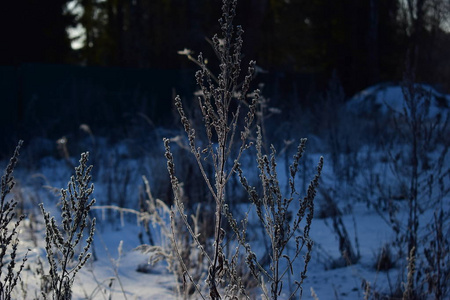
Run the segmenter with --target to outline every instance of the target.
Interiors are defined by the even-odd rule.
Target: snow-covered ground
[[[340,257],[338,237],[332,227],[332,217],[327,215],[322,193],[318,193],[316,204],[316,216],[312,222],[311,235],[315,244],[306,279],[303,285],[303,299],[313,299],[312,289],[319,299],[364,299],[363,282],[369,282],[371,287],[380,292],[389,292],[390,286],[396,285],[399,272],[406,262],[406,257],[400,258],[395,267],[387,271],[376,271],[376,258],[383,246],[395,240],[395,233],[386,221],[387,211],[383,216],[383,209],[375,210],[368,194],[365,200],[361,193],[374,192],[368,184],[372,175],[385,176],[381,183],[392,180],[383,153],[375,152],[371,154],[373,163],[356,171],[353,182],[341,181],[333,171],[331,162],[332,156],[325,153],[325,164],[321,187],[330,192],[342,213],[342,222],[347,231],[355,251],[360,252],[360,258],[356,264],[331,268],[332,261],[338,261]],[[177,299],[176,278],[168,270],[165,262],[160,262],[153,266],[148,266],[148,256],[135,250],[141,243],[139,235],[144,230],[134,214],[101,209],[95,211],[98,221],[94,244],[95,260],[91,260],[78,274],[73,289],[73,299]],[[27,265],[22,274],[22,288],[17,289],[16,299],[34,299],[39,291],[41,277],[38,273],[38,259],[42,261],[46,271],[43,220],[36,204],[41,203],[55,215],[59,215],[58,196],[54,189],[66,188],[71,172],[66,160],[47,156],[42,158],[31,167],[19,164],[14,174],[18,184],[15,191],[23,205],[28,216],[23,222],[19,236],[21,242],[20,259],[29,248]],[[159,182],[165,176],[165,162],[161,148],[156,147],[155,152],[146,157],[129,155],[129,144],[124,142],[113,145],[97,142],[97,154],[94,158],[94,195],[98,205],[115,204],[138,210],[139,191],[142,186],[141,176],[146,175],[152,183]],[[397,87],[383,87],[377,86],[364,91],[349,102],[348,107],[355,109],[363,103],[363,97],[368,96],[380,106],[388,105],[398,109],[395,100],[401,96]],[[313,170],[321,153],[307,153],[307,169]],[[428,224],[432,218],[435,207],[431,207],[422,213],[423,224]],[[281,158],[278,165],[280,182],[286,184],[285,167]],[[312,178],[311,174],[306,175],[307,181],[297,180],[300,192]],[[447,194],[444,201],[444,210],[449,211],[450,202]],[[437,111],[448,109],[433,105],[432,109],[434,118]],[[406,211],[399,211],[398,219],[406,219]],[[432,92],[448,102],[450,97]],[[158,227],[153,228],[154,236],[158,237]],[[325,218],[318,216],[321,210],[325,210]],[[71,161],[76,166],[77,158],[75,154]],[[243,170],[250,174],[256,174],[255,170]],[[443,163],[449,165],[448,153]],[[450,180],[448,176],[444,183],[448,187]],[[260,244],[256,252],[264,251]],[[361,152],[372,150],[362,147]],[[0,166],[4,169],[6,162],[2,162]],[[143,268],[147,272],[138,272]]]
[[[358,112],[365,110],[373,113],[377,112],[388,113],[389,111],[402,112],[404,105],[402,86],[394,83],[383,83],[368,88],[358,93],[350,99],[346,105],[348,109]],[[429,97],[431,101],[428,113],[428,118],[436,118],[438,114],[445,113],[450,107],[450,95],[441,93],[431,86],[424,84],[416,84],[415,88],[422,97]]]

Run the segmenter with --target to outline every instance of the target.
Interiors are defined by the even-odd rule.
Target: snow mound
[[[351,112],[359,114],[370,114],[377,113],[386,114],[390,112],[402,112],[405,103],[401,85],[389,83],[384,83],[369,87],[353,96],[346,105],[346,109]],[[450,106],[450,95],[441,93],[431,86],[424,84],[415,84],[419,97],[430,98],[430,107],[427,115],[430,119],[445,115],[448,111]]]

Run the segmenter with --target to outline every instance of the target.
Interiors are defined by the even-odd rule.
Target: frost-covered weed
[[[0,212],[0,300],[10,300],[14,289],[20,279],[20,275],[24,267],[26,259],[26,255],[23,259],[21,264],[17,265],[16,259],[19,241],[18,236],[18,229],[25,216],[23,215],[17,216],[16,207],[18,203],[14,198],[9,198],[9,195],[15,184],[13,173],[15,167],[18,161],[19,151],[23,143],[20,140],[9,163],[6,168],[5,172],[1,179]]]
[[[45,210],[43,204],[40,205],[44,217],[46,230],[45,247],[50,270],[49,271],[51,285],[51,289],[49,293],[43,291],[41,296],[45,299],[64,300],[68,300],[72,298],[72,287],[76,275],[89,259],[92,255],[88,251],[92,244],[95,227],[95,218],[90,221],[89,214],[90,210],[96,199],[90,199],[93,192],[94,186],[90,183],[92,166],[87,167],[88,153],[82,153],[79,166],[75,168],[75,176],[72,176],[68,184],[68,189],[61,189],[61,215],[62,223],[58,225],[56,219],[50,216],[50,213]],[[83,234],[86,229],[89,229],[87,237],[81,251],[78,250],[78,245],[83,245]]]
[[[262,129],[258,129],[257,158],[263,194],[258,196],[255,189],[248,184],[239,163],[243,153],[253,145],[249,140],[260,100],[259,90],[251,93],[251,102],[247,101],[251,82],[255,71],[255,62],[251,61],[241,84],[241,74],[243,31],[241,27],[233,25],[237,4],[237,0],[223,0],[221,20],[219,20],[222,36],[215,35],[212,39],[213,48],[219,60],[220,73],[217,77],[210,71],[202,54],[195,60],[191,55],[191,51],[185,49],[178,53],[186,56],[201,68],[195,75],[199,89],[198,106],[203,122],[203,129],[199,132],[193,120],[188,117],[180,97],[175,97],[175,104],[188,139],[189,149],[196,160],[206,186],[213,200],[214,228],[214,235],[212,239],[200,239],[192,223],[188,218],[185,200],[181,195],[182,186],[176,174],[174,158],[170,145],[171,139],[164,139],[168,170],[174,195],[174,207],[171,213],[172,242],[175,253],[178,257],[184,273],[201,298],[219,299],[223,297],[231,299],[250,298],[252,294],[243,281],[238,265],[241,265],[241,250],[245,257],[244,261],[254,278],[258,283],[264,298],[278,299],[283,292],[283,283],[287,274],[293,275],[293,263],[300,255],[304,255],[304,266],[297,276],[294,289],[288,292],[291,298],[296,297],[305,278],[313,242],[309,237],[309,230],[311,225],[314,209],[313,203],[324,159],[320,159],[316,176],[311,183],[304,198],[300,197],[296,191],[294,181],[306,140],[301,141],[290,170],[290,193],[283,197],[276,172],[275,149],[272,147],[270,158],[263,153]],[[233,214],[230,199],[226,193],[230,179],[237,174],[247,192],[271,244],[269,266],[262,266],[246,237],[247,216],[238,223]],[[198,248],[207,264],[206,289],[202,282],[192,276],[192,271],[187,267],[188,257],[183,257],[182,249],[179,248],[176,234],[177,224],[175,217],[177,213],[190,234],[192,242]],[[299,208],[292,217],[289,206],[294,199],[299,202]],[[288,245],[293,244],[294,253],[291,258],[287,253]],[[214,177],[208,176],[207,169],[211,165],[213,169]],[[200,141],[202,130],[207,139]],[[227,222],[231,232],[227,233],[225,223]],[[305,224],[300,226],[303,219]]]

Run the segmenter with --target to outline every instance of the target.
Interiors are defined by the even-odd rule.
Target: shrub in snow
[[[398,99],[399,103],[396,107],[390,107],[390,119],[396,139],[395,147],[386,147],[385,151],[389,158],[386,162],[390,169],[382,175],[390,179],[384,184],[379,186],[380,202],[387,211],[388,215],[385,219],[395,233],[395,240],[393,241],[399,265],[403,269],[398,280],[398,290],[403,291],[403,299],[420,299],[431,293],[438,299],[443,299],[447,292],[444,287],[450,272],[448,267],[441,267],[449,264],[450,258],[448,254],[450,246],[448,239],[443,238],[442,232],[448,232],[450,223],[441,216],[449,215],[448,198],[450,192],[449,185],[450,168],[448,168],[450,139],[448,139],[450,115],[448,104],[449,98],[443,96],[441,103],[437,99],[436,94],[420,85],[414,83],[411,73],[407,73],[401,87],[401,94]],[[439,102],[442,107],[438,109]]]
[[[23,142],[19,140],[19,142],[1,180],[0,211],[0,299],[5,300],[11,300],[11,295],[20,278],[20,275],[25,265],[26,255],[21,264],[17,266],[16,259],[19,241],[18,236],[18,228],[24,217],[23,215],[17,216],[15,209],[18,203],[14,198],[8,198],[8,196],[15,184],[13,172],[18,160],[19,152]],[[18,218],[14,223],[14,219]]]
[[[200,88],[198,102],[203,124],[204,144],[200,143],[197,128],[188,117],[180,97],[176,96],[175,103],[188,139],[189,148],[196,161],[208,190],[214,201],[214,236],[211,244],[209,239],[202,241],[193,224],[188,219],[180,182],[176,175],[174,158],[170,145],[171,139],[164,139],[168,169],[173,191],[175,208],[171,213],[172,243],[175,254],[179,259],[183,271],[201,298],[219,299],[223,296],[232,299],[251,297],[251,292],[243,279],[241,259],[243,250],[247,267],[260,287],[265,299],[277,299],[283,296],[283,284],[288,276],[293,274],[294,262],[299,256],[304,255],[304,263],[291,290],[287,291],[291,298],[302,294],[301,286],[306,275],[307,267],[311,256],[312,242],[309,235],[314,209],[313,201],[324,159],[320,159],[316,176],[311,183],[304,198],[300,197],[296,191],[294,181],[306,140],[301,141],[290,170],[290,191],[287,196],[282,194],[276,170],[275,150],[272,146],[270,157],[263,153],[262,129],[258,128],[257,141],[257,158],[262,195],[258,195],[256,189],[248,184],[243,174],[240,163],[243,153],[253,145],[249,140],[253,122],[256,117],[260,98],[258,89],[251,94],[251,101],[247,102],[247,96],[255,69],[255,63],[251,61],[243,83],[239,83],[241,68],[242,29],[232,24],[236,12],[237,0],[223,0],[222,17],[219,21],[222,31],[222,37],[214,36],[212,42],[214,50],[219,59],[220,74],[216,77],[208,68],[201,53],[196,60],[191,56],[191,52],[185,49],[179,53],[196,62],[201,68],[196,74],[197,83]],[[226,187],[236,172],[249,195],[264,231],[270,242],[270,262],[266,265],[258,258],[247,239],[247,216],[239,222],[234,217],[230,200],[226,193]],[[206,287],[201,285],[198,279],[194,277],[186,262],[191,258],[183,256],[175,233],[177,228],[176,213],[190,234],[192,242],[199,250],[207,265]],[[207,172],[207,166],[212,166],[215,174],[211,179]],[[290,203],[298,202],[298,210],[290,212]],[[232,234],[226,232],[225,221],[227,221]],[[287,251],[293,248],[293,252]]]
[[[92,255],[88,252],[93,240],[95,225],[95,218],[90,221],[88,214],[96,199],[90,199],[94,186],[90,183],[91,179],[90,173],[93,165],[87,167],[88,153],[82,153],[79,166],[75,168],[75,176],[72,176],[68,184],[68,189],[61,189],[61,213],[62,223],[59,227],[54,217],[50,217],[49,213],[45,211],[43,204],[40,205],[44,217],[46,230],[45,248],[50,269],[49,271],[51,287],[50,293],[41,292],[44,299],[49,299],[51,294],[51,299],[58,300],[67,300],[71,299],[72,287],[77,272],[84,266]],[[90,229],[83,248],[78,254],[77,250],[77,246],[83,244],[83,232],[90,227]]]

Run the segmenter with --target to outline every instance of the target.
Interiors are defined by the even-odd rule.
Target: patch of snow
[[[362,112],[371,113],[378,111],[385,114],[391,111],[397,112],[402,112],[405,103],[401,85],[389,83],[384,83],[369,87],[353,96],[346,105],[346,108],[350,111],[356,113]],[[450,95],[441,93],[431,86],[426,84],[416,84],[415,88],[425,96],[429,95],[431,99],[430,108],[428,115],[430,119],[435,117],[444,111],[448,111],[450,107]]]

